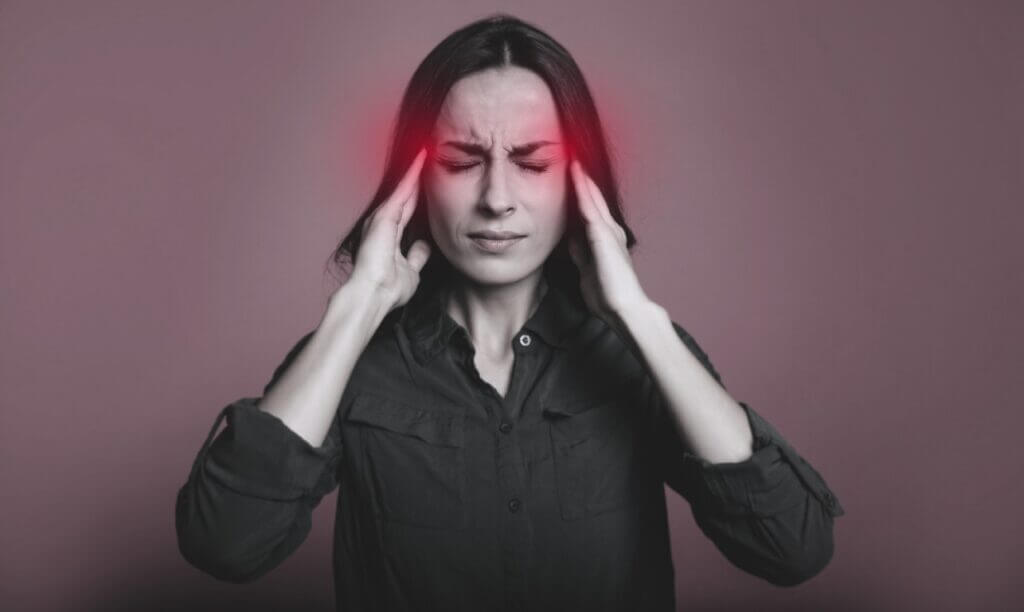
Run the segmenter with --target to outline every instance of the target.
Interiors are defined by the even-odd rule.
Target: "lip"
[[[526,236],[518,235],[513,235],[512,237],[504,239],[493,239],[487,238],[478,234],[470,235],[472,242],[482,250],[492,253],[502,253],[523,240]]]
[[[485,231],[472,232],[467,235],[473,238],[484,238],[494,240],[502,240],[523,237],[526,235],[510,231],[505,231],[483,230]]]

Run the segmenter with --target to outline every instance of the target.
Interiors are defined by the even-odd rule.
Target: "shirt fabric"
[[[337,611],[420,611],[675,610],[675,594],[664,484],[687,500],[698,527],[734,566],[779,586],[795,585],[821,572],[833,556],[832,519],[845,513],[824,479],[765,419],[741,401],[754,435],[753,456],[741,462],[713,464],[689,452],[676,429],[655,381],[617,333],[566,291],[552,284],[531,316],[511,341],[515,359],[505,398],[477,373],[469,333],[445,312],[440,291],[415,297],[387,315],[356,363],[323,446],[314,448],[276,417],[257,408],[262,397],[241,398],[222,409],[177,496],[176,526],[180,551],[190,564],[219,579],[238,583],[255,580],[277,566],[303,542],[311,528],[311,512],[324,495],[338,488],[333,557]],[[674,331],[722,387],[721,377],[694,338],[673,320]],[[310,331],[293,346],[264,388],[264,397],[312,336]],[[215,436],[225,416],[228,425]]]

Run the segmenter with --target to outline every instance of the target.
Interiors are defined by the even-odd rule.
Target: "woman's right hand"
[[[362,224],[362,239],[355,258],[355,264],[346,285],[353,282],[361,283],[385,299],[389,311],[408,302],[414,294],[419,284],[419,273],[431,254],[429,245],[422,239],[414,241],[406,256],[401,253],[400,240],[405,228],[415,209],[419,191],[419,179],[426,155],[425,149],[421,149],[391,195],[369,214]]]

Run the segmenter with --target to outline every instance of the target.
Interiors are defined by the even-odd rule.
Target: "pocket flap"
[[[559,402],[546,405],[542,410],[544,416],[551,419],[554,427],[571,438],[579,438],[588,437],[595,432],[610,432],[620,428],[627,428],[630,415],[629,411],[630,407],[616,400],[603,399],[605,400],[576,401],[568,403]]]
[[[405,435],[412,436],[432,444],[443,446],[462,447],[464,438],[464,417],[438,414],[389,398],[366,393],[362,393],[355,398],[346,418],[349,421],[362,423]]]
[[[577,401],[573,402],[561,402],[545,404],[542,410],[545,416],[558,418],[563,417],[571,417],[592,409],[597,406],[600,402],[588,401]]]

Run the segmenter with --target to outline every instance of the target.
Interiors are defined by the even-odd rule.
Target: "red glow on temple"
[[[345,192],[366,194],[367,201],[380,182],[399,121],[398,115],[400,98],[394,96],[392,80],[381,77],[364,91],[379,92],[381,99],[366,97],[349,102],[345,112],[347,129],[340,136],[341,140],[337,156]],[[653,149],[656,142],[644,147],[640,141],[644,139],[643,124],[627,120],[637,112],[644,112],[633,97],[620,95],[599,76],[588,72],[587,78],[598,109],[607,144],[612,168],[621,183],[628,172],[644,167],[641,151]],[[434,158],[438,144],[434,137],[434,116],[407,116],[399,149],[393,153],[406,168],[421,148],[427,148],[427,164]],[[572,136],[562,124],[562,155],[567,164],[576,158],[581,161],[584,171],[595,173],[594,160],[588,158],[594,145],[582,147],[573,142]],[[634,215],[645,203],[632,200],[620,183],[620,192],[624,199],[622,206],[627,217]],[[354,201],[349,204],[358,210],[365,205],[365,201]]]

